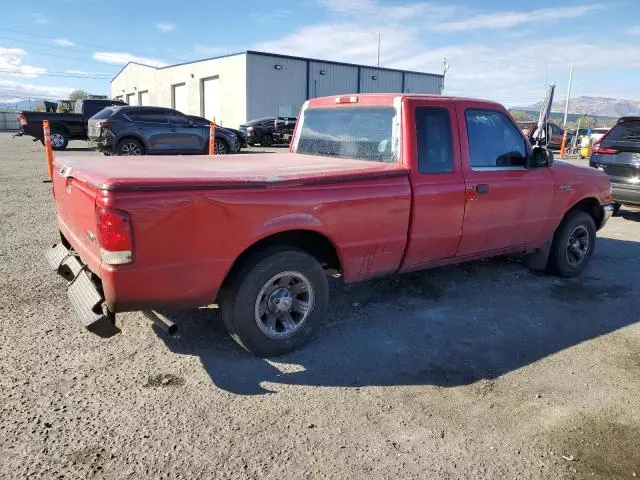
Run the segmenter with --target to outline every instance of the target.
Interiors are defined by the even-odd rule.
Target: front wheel
[[[249,260],[234,276],[227,287],[221,293],[221,308],[223,321],[233,339],[247,350],[258,356],[265,357],[282,355],[298,348],[310,340],[324,317],[328,301],[328,282],[324,271],[316,259],[305,252],[295,249],[281,249],[268,251]]]
[[[59,131],[52,131],[50,136],[51,140],[52,150],[57,151],[62,151],[66,149],[68,145],[69,140],[68,136],[65,132]]]
[[[548,272],[567,278],[579,276],[587,266],[594,251],[596,243],[596,226],[593,218],[585,212],[576,210],[569,212],[555,233],[547,266]]]

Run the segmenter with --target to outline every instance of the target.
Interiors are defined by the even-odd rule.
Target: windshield
[[[396,110],[391,107],[349,107],[343,108],[321,108],[309,109],[304,112],[304,118],[297,145],[296,152],[300,153],[384,162],[393,162],[395,158],[394,129]]]

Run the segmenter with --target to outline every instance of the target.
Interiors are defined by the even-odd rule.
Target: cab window
[[[466,121],[470,164],[473,170],[502,169],[524,168],[526,164],[527,151],[524,138],[518,129],[504,113],[498,111],[482,109],[467,109],[466,114]]]
[[[418,158],[418,169],[420,173],[449,173],[454,171],[453,148],[450,115],[448,110],[443,108],[429,107],[417,107],[415,113],[415,119],[417,140]]]

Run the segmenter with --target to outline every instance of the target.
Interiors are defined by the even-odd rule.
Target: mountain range
[[[596,117],[613,117],[618,118],[624,116],[640,116],[640,101],[636,101],[601,97],[597,97],[581,96],[570,100],[569,105],[569,113],[582,115],[585,114]],[[543,102],[539,102],[527,107],[515,107],[511,110],[539,111]],[[553,103],[552,112],[564,112],[565,104],[563,100],[562,100]]]

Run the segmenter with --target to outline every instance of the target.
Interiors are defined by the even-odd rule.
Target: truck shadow
[[[412,385],[458,386],[497,377],[560,351],[640,321],[636,300],[640,282],[640,243],[600,238],[597,252],[584,276],[576,279],[563,279],[531,273],[516,260],[502,258],[377,280],[349,286],[332,285],[332,299],[328,317],[315,340],[300,350],[269,361],[253,357],[235,344],[226,334],[216,311],[202,310],[179,312],[170,316],[181,325],[179,338],[168,337],[158,330],[158,334],[173,352],[198,356],[213,383],[220,388],[237,394],[252,395],[277,391],[279,385],[305,385],[346,387]]]

